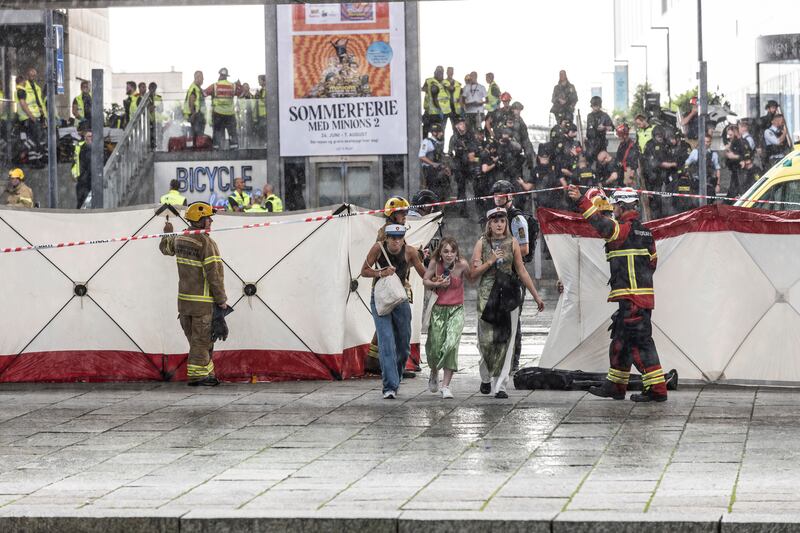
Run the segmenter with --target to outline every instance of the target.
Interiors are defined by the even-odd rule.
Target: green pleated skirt
[[[454,371],[458,371],[458,351],[464,324],[464,312],[463,305],[455,305],[447,306],[434,304],[431,314],[426,347],[427,363],[431,369],[448,369]]]

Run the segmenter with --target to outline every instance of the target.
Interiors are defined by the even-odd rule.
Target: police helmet
[[[548,143],[540,143],[537,150],[537,155],[540,157],[552,157],[553,153],[553,147],[552,143],[546,142]]]
[[[443,129],[441,125],[439,124],[433,124],[430,129],[430,132],[433,133],[439,133],[443,132]]]
[[[665,135],[665,128],[661,126],[656,126],[655,128],[654,126],[652,133],[653,137],[662,137],[662,139]]]
[[[511,104],[511,109],[513,110],[517,109],[521,111],[522,110],[524,110],[524,106],[521,102],[517,101],[516,101]]]
[[[602,101],[601,97],[597,96],[593,96],[590,100],[590,106],[602,106]]]
[[[438,196],[430,190],[426,189],[421,189],[415,193],[412,197],[411,201],[412,205],[417,206],[439,202]]]
[[[509,181],[505,180],[498,180],[493,184],[492,189],[492,194],[500,194],[498,195],[506,194],[510,194],[514,192],[513,186]]]

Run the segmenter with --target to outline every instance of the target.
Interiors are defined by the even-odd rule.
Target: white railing
[[[151,140],[151,125],[148,107],[152,95],[148,92],[138,103],[136,111],[125,128],[123,135],[104,165],[103,176],[103,208],[113,208],[126,204],[132,188],[140,185],[134,181],[141,180],[141,170],[143,165],[147,163],[153,152]],[[91,207],[91,193],[84,203],[83,208]]]

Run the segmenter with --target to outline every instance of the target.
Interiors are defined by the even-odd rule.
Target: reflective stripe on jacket
[[[166,236],[162,237],[159,248],[163,255],[175,256],[178,269],[178,310],[181,315],[199,316],[213,313],[213,304],[223,304],[227,299],[224,287],[224,276],[223,263],[216,243],[206,234],[192,235]]]
[[[605,240],[606,257],[609,263],[611,289],[607,301],[629,300],[639,307],[646,309],[654,309],[654,298],[653,275],[656,269],[657,261],[656,245],[651,233],[639,220],[639,213],[634,210],[625,211],[619,221],[605,215],[595,207],[589,199],[582,197],[579,206],[584,218],[592,225]]]

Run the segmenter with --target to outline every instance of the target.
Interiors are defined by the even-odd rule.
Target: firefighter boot
[[[635,394],[631,396],[631,400],[635,402],[663,402],[667,400],[667,390],[664,373],[659,364],[648,368],[646,373],[642,375],[643,389],[642,394]]]
[[[593,386],[588,389],[589,393],[595,396],[606,398],[611,398],[615,400],[625,400],[625,388],[618,384],[605,379],[602,386]]]

